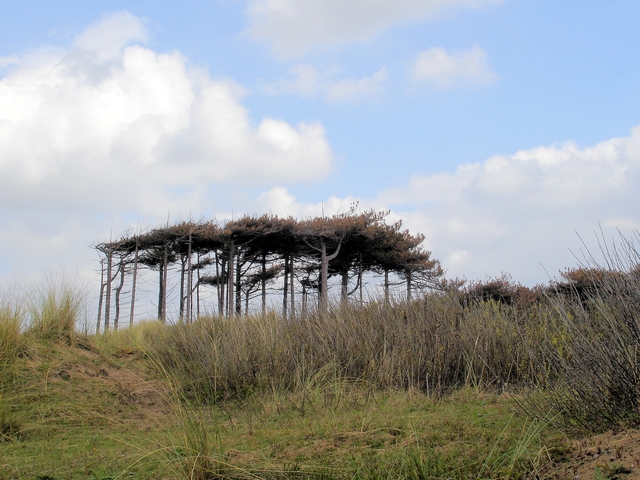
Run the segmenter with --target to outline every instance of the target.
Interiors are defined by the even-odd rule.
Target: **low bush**
[[[554,372],[544,380],[545,388],[527,399],[526,407],[540,416],[552,409],[559,414],[558,418],[564,428],[599,431],[624,425],[640,425],[640,278],[634,274],[600,268],[575,271],[565,277],[571,282],[563,284],[557,295],[551,297],[556,313],[557,322],[547,325],[554,341],[539,343],[537,356],[540,368],[544,364]]]

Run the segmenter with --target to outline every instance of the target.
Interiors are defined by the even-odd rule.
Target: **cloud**
[[[358,199],[350,196],[342,199],[332,195],[328,200],[315,203],[303,203],[299,202],[283,187],[275,187],[261,194],[258,198],[256,203],[260,211],[284,217],[307,218],[311,217],[328,216],[340,213],[347,212],[352,205],[358,201]]]
[[[250,25],[246,33],[256,39],[269,42],[274,53],[279,57],[287,58],[301,55],[312,49],[332,47],[355,41],[363,41],[399,23],[432,19],[448,10],[458,8],[479,8],[489,5],[500,5],[504,0],[305,0],[248,0],[246,12]]]
[[[62,268],[96,282],[95,257],[89,245],[137,227],[137,218],[152,222],[206,214],[228,207],[223,199],[238,194],[238,185],[254,188],[316,180],[330,173],[334,157],[320,122],[289,123],[269,116],[255,120],[242,102],[247,90],[230,79],[212,79],[207,73],[190,66],[188,60],[178,52],[159,53],[143,45],[149,37],[143,21],[127,12],[116,12],[89,26],[65,50],[43,47],[26,54],[17,53],[0,59],[0,280],[33,275],[39,276]]]
[[[402,218],[406,227],[417,233],[426,234],[425,247],[448,268],[450,276],[465,276],[470,279],[497,276],[504,272],[512,273],[515,279],[530,284],[544,282],[563,268],[578,265],[584,240],[596,258],[601,254],[592,233],[602,228],[606,239],[617,238],[619,230],[630,238],[640,224],[637,206],[640,201],[640,125],[632,129],[629,136],[607,140],[587,148],[581,148],[572,142],[518,151],[510,155],[497,155],[479,163],[460,165],[455,171],[429,175],[414,175],[406,185],[381,191],[373,199],[333,198],[323,205],[328,213],[346,210],[351,203],[358,201],[362,208],[391,209],[391,219]],[[283,188],[277,187],[263,194],[257,201],[263,210],[285,215],[305,216],[317,213],[319,204],[302,204]]]
[[[257,185],[314,180],[327,175],[331,169],[333,156],[322,125],[316,122],[293,125],[279,119],[267,117],[255,123],[241,101],[246,91],[231,80],[213,80],[205,73],[194,70],[180,53],[158,53],[137,43],[148,37],[143,21],[127,12],[119,12],[107,16],[83,31],[66,51],[41,50],[25,55],[11,57],[12,69],[0,79],[0,202],[7,208],[58,208],[88,212],[109,212],[115,209],[154,214],[175,206],[175,201],[192,202],[211,184],[234,182]]]
[[[412,78],[414,82],[431,84],[440,89],[444,89],[452,87],[489,84],[495,82],[499,77],[487,64],[487,55],[480,47],[474,46],[469,50],[449,55],[442,47],[434,47],[422,52],[418,55],[411,72]]]
[[[343,79],[327,87],[327,96],[330,101],[335,102],[347,101],[355,99],[374,97],[379,92],[381,83],[387,79],[387,69],[383,67],[371,76],[358,79]]]
[[[89,26],[80,33],[75,39],[73,43],[76,48],[97,55],[101,60],[116,59],[120,57],[122,49],[127,45],[136,42],[147,42],[149,35],[142,19],[126,11],[104,14],[100,21]]]
[[[359,79],[345,78],[334,80],[338,73],[335,69],[321,72],[314,66],[310,64],[300,64],[288,69],[289,77],[272,83],[265,84],[263,88],[264,92],[270,95],[280,95],[287,94],[311,97],[323,96],[331,103],[363,101],[374,98],[381,93],[382,87],[388,76],[387,68],[383,66],[372,75],[363,77]]]

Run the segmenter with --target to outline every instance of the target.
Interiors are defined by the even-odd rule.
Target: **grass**
[[[330,368],[293,390],[256,390],[240,398],[223,400],[213,404],[195,404],[184,399],[177,385],[166,372],[160,372],[150,355],[133,350],[133,346],[115,348],[116,340],[99,338],[110,354],[92,344],[91,349],[32,337],[28,348],[29,354],[18,358],[16,367],[29,396],[30,425],[25,425],[25,436],[0,444],[0,478],[342,478],[425,478],[425,471],[460,479],[482,470],[487,478],[500,478],[508,474],[515,478],[536,463],[543,445],[558,445],[562,442],[553,430],[531,429],[531,422],[513,415],[510,398],[467,388],[436,399],[414,389],[377,389],[367,382],[339,379]],[[118,332],[124,345],[132,338]]]
[[[56,285],[52,283],[44,287],[36,288],[28,305],[29,319],[29,331],[38,337],[49,340],[62,341],[71,344],[76,338],[76,329],[83,300],[82,295],[74,288],[63,283]]]
[[[24,347],[21,331],[23,320],[22,312],[18,304],[8,299],[6,295],[0,295],[0,444],[15,437],[20,431],[21,418],[17,411],[17,405],[20,401],[16,386],[16,362]]]
[[[373,303],[365,307],[341,306],[324,315],[284,322],[274,315],[228,319],[202,318],[194,323],[169,326],[149,321],[124,330],[94,336],[78,333],[83,298],[66,287],[44,289],[28,298],[5,296],[0,300],[0,478],[170,478],[203,480],[217,478],[315,478],[329,479],[526,478],[567,447],[562,433],[579,429],[586,432],[639,423],[640,374],[637,369],[640,340],[640,280],[636,274],[620,273],[587,277],[587,289],[527,298],[510,302],[455,293],[429,295],[409,303]]]
[[[392,305],[374,304],[363,308],[345,307],[333,311],[327,316],[312,315],[296,322],[284,323],[274,316],[237,318],[232,321],[219,318],[203,318],[189,325],[181,324],[155,331],[150,347],[163,364],[182,384],[186,393],[200,402],[242,396],[257,389],[295,390],[330,369],[333,376],[367,382],[378,388],[413,388],[434,395],[440,395],[465,386],[492,385],[499,389],[506,385],[526,384],[532,377],[531,346],[537,344],[548,320],[548,310],[541,306],[524,324],[517,308],[490,301],[464,306],[455,295],[433,295],[417,301]]]

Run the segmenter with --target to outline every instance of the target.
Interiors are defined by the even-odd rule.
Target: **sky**
[[[0,284],[63,271],[84,279],[97,278],[98,260],[90,245],[167,222],[188,219],[227,219],[265,213],[301,218],[347,211],[355,201],[360,209],[390,210],[389,221],[401,219],[406,228],[425,235],[424,245],[453,278],[484,279],[507,273],[526,286],[547,282],[563,269],[578,266],[587,250],[597,258],[600,244],[632,239],[640,223],[640,13],[639,1],[565,0],[318,0],[82,1],[5,0],[0,18]]]

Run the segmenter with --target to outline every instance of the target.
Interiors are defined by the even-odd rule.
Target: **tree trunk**
[[[307,313],[307,292],[305,284],[303,282],[302,287],[302,314],[303,318],[306,317]]]
[[[158,319],[162,319],[162,310],[163,288],[164,272],[164,266],[162,263],[159,267],[159,278],[158,283],[159,287],[158,294]]]
[[[384,284],[385,304],[389,305],[390,300],[389,285],[389,270],[385,267],[384,274]]]
[[[179,320],[182,321],[184,320],[185,300],[185,278],[186,262],[186,258],[184,254],[181,254],[181,259],[180,282],[180,290],[179,313]]]
[[[362,256],[362,252],[360,252],[359,257],[358,279],[359,285],[359,296],[360,304],[362,307],[363,303],[363,273]]]
[[[103,299],[105,286],[104,275],[105,275],[104,268],[104,260],[101,260],[100,265],[101,263],[101,278],[100,291],[98,309],[97,325],[96,334],[99,334],[102,319],[102,315]]]
[[[186,307],[187,323],[191,323],[192,319],[192,281],[193,283],[192,274],[192,234],[190,230],[189,237],[188,249],[187,258],[187,292]]]
[[[261,304],[262,316],[266,315],[266,254],[263,252],[261,262]]]
[[[235,247],[233,241],[231,241],[229,249],[229,254],[228,265],[227,267],[228,271],[227,302],[227,316],[230,317],[232,316],[235,309],[234,300],[235,302],[234,289],[234,271],[235,251]]]
[[[285,253],[284,262],[285,267],[284,272],[283,298],[283,308],[282,312],[283,320],[287,321],[288,315],[288,310],[287,312],[288,302],[288,296],[289,276],[288,278],[289,270],[289,255]]]
[[[341,272],[341,300],[343,304],[346,304],[348,299],[348,276],[349,272],[348,267],[348,263],[345,267],[344,265]]]
[[[323,314],[327,313],[328,307],[328,296],[327,292],[328,274],[328,264],[326,252],[326,245],[324,239],[322,239],[321,244],[321,272],[319,284],[319,309]]]
[[[412,300],[412,278],[411,271],[407,269],[406,273],[407,299],[408,302]]]
[[[220,289],[220,316],[224,316],[228,314],[228,308],[227,303],[228,299],[227,295],[227,281],[224,279],[228,277],[228,268],[226,259],[221,258],[221,269],[219,281]]]
[[[130,311],[130,326],[133,326],[134,320],[135,303],[136,295],[137,280],[138,268],[138,259],[139,253],[138,244],[136,240],[136,247],[135,251],[133,272],[132,287],[132,291]]]
[[[120,281],[119,285],[115,288],[115,306],[114,327],[115,332],[118,330],[120,315],[120,296],[122,289],[124,285],[125,275],[125,266],[124,259],[121,259],[118,270],[120,274]]]
[[[335,252],[331,255],[327,255],[326,250],[326,243],[323,237],[321,240],[321,275],[319,287],[320,293],[319,305],[322,313],[325,314],[328,312],[328,263],[335,258],[336,258],[339,253],[341,246],[341,242],[339,243]]]
[[[168,267],[168,244],[165,244],[164,256],[163,267],[163,272],[162,293],[162,303],[161,301],[162,309],[162,313],[161,318],[162,322],[166,323],[167,317],[167,299]]]
[[[308,304],[309,298],[309,292],[307,292],[307,288],[305,284],[303,282],[302,287],[302,318],[306,317],[309,310]]]
[[[198,266],[197,273],[196,296],[196,319],[200,319],[200,289],[201,271],[201,257],[199,251],[197,254],[197,260]]]
[[[113,260],[111,251],[107,251],[107,282],[106,289],[105,308],[105,312],[104,331],[107,332],[110,327],[110,313],[112,277],[112,266]]]
[[[216,249],[215,253],[216,275],[217,280],[216,284],[216,288],[218,299],[218,314],[221,318],[224,314],[224,290],[222,282],[222,279],[224,275],[224,264],[222,264],[222,268],[220,268],[220,260],[218,252]]]
[[[294,275],[294,259],[292,254],[290,261],[290,316],[293,321],[295,318],[295,304]]]
[[[236,290],[235,293],[235,303],[236,301],[235,309],[235,313],[238,317],[242,315],[242,298],[241,279],[242,281],[241,274],[241,270],[240,255],[236,255],[236,267],[235,276],[236,274],[235,285]]]

